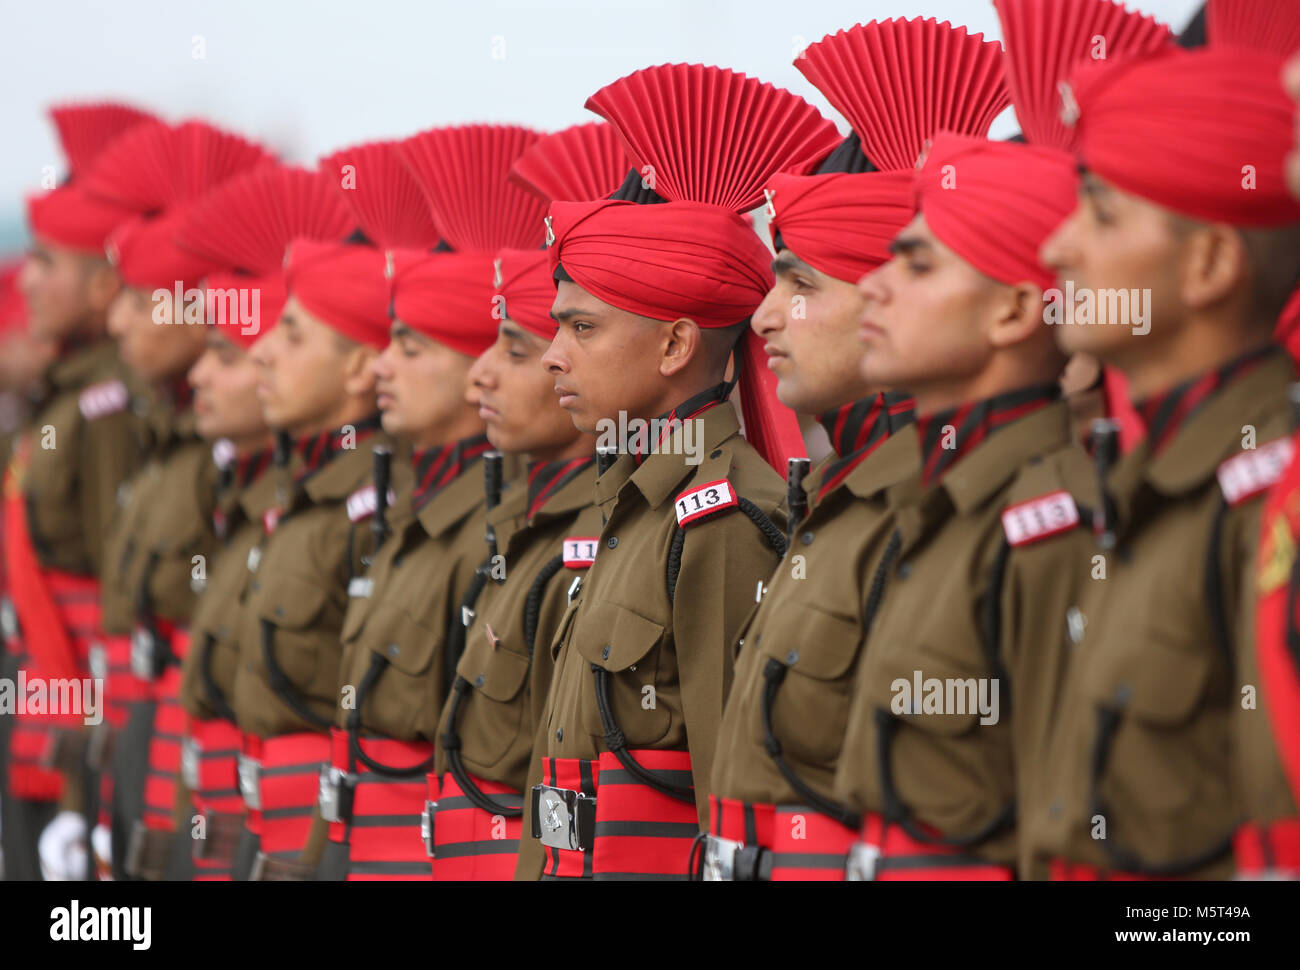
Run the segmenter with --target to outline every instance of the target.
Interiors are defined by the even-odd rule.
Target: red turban
[[[532,333],[548,341],[552,340],[556,332],[556,323],[550,315],[555,295],[555,286],[548,252],[544,250],[503,249],[499,252],[497,260],[498,271],[493,299],[501,317],[509,318]]]
[[[842,173],[807,176],[776,175],[771,181],[769,201],[773,239],[779,234],[783,245],[812,267],[836,279],[854,283],[890,259],[889,244],[914,216],[913,175],[910,171],[889,172]]]
[[[287,291],[282,271],[264,276],[255,276],[243,273],[215,272],[208,274],[204,282],[205,298],[205,319],[208,324],[221,327],[221,335],[245,350],[277,323],[287,299]],[[255,310],[247,321],[240,315],[243,310]]]
[[[284,276],[288,294],[296,298],[309,313],[346,338],[381,349],[388,345],[390,289],[386,273],[386,254],[371,246],[299,239],[291,243]]]
[[[493,258],[487,254],[444,252],[416,256],[408,253],[405,265],[399,265],[392,281],[393,317],[450,349],[475,358],[485,351],[496,338],[497,324],[492,314],[493,280]]]
[[[115,229],[133,217],[135,211],[89,195],[75,181],[48,192],[27,197],[28,224],[33,235],[51,244],[92,254],[102,258],[106,242]]]
[[[1287,192],[1284,163],[1295,133],[1295,106],[1281,88],[1282,57],[1265,51],[1226,46],[1174,51],[1144,60],[1085,65],[1075,73],[1071,86],[1077,105],[1081,157],[1087,168],[1120,188],[1187,217],[1243,227],[1269,228],[1300,223],[1300,203]]]
[[[157,217],[136,217],[122,226],[110,236],[105,248],[109,259],[126,285],[145,290],[164,289],[171,291],[178,286],[183,290],[196,286],[207,273],[217,268],[212,261],[196,255],[178,246],[173,238],[184,214],[183,210]]]
[[[1039,262],[1037,253],[1047,238],[1077,206],[1077,170],[1070,155],[1055,149],[941,133],[936,137],[922,169],[917,173],[915,188],[918,207],[934,236],[987,277],[1011,285],[1029,281],[1045,289],[1055,286],[1055,275]]]

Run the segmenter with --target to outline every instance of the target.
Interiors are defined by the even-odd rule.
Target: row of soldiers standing
[[[996,0],[1006,47],[932,19],[872,21],[813,43],[795,63],[853,127],[849,139],[796,96],[730,70],[681,64],[644,69],[600,89],[586,105],[606,120],[547,135],[501,124],[448,127],[339,151],[305,171],[203,122],[169,124],[118,105],[79,105],[54,111],[72,178],[28,204],[34,246],[20,276],[30,331],[60,350],[8,473],[5,494],[5,660],[30,683],[92,675],[105,684],[103,725],[55,711],[6,718],[3,827],[8,876],[252,879],[955,879],[1213,877],[1300,871],[1300,665],[1297,661],[1292,362],[1281,349],[1300,272],[1300,206],[1284,189],[1294,110],[1280,88],[1282,56],[1300,46],[1300,18],[1280,3],[1214,0],[1203,48],[1178,48],[1167,27],[1106,1]],[[799,420],[820,421],[832,451],[809,472]],[[987,140],[990,123],[1011,102],[1025,133],[1008,143]],[[745,215],[766,201],[772,250]],[[1121,319],[1096,294],[1134,294]]]

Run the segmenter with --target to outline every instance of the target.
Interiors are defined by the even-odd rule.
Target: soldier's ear
[[[702,353],[703,336],[697,323],[689,318],[680,318],[668,324],[664,333],[659,370],[662,377],[673,377],[683,370]]]
[[[1196,226],[1184,235],[1182,246],[1182,300],[1191,310],[1205,310],[1230,298],[1248,285],[1250,275],[1249,254],[1242,234],[1228,225],[1206,224]]]
[[[994,301],[994,317],[988,332],[989,343],[996,349],[1003,349],[1023,342],[1034,336],[1044,324],[1043,315],[1043,290],[1034,284],[1026,282],[1009,286],[1002,286]]]
[[[90,264],[87,280],[87,296],[92,309],[96,314],[105,314],[122,286],[121,280],[116,271],[106,260],[93,259]]]
[[[362,397],[373,393],[376,385],[376,377],[373,366],[377,351],[371,345],[358,343],[347,354],[344,364],[344,389],[347,394],[354,397]]]

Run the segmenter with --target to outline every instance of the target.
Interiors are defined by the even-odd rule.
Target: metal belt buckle
[[[434,839],[435,817],[437,806],[437,801],[425,800],[421,817],[421,835],[429,858],[435,858],[435,844]]]
[[[325,821],[333,823],[350,822],[351,816],[352,791],[356,782],[356,776],[350,775],[341,769],[328,765],[322,765],[319,773],[318,803],[322,817]]]
[[[849,852],[845,872],[846,881],[875,881],[878,862],[882,852],[878,846],[864,842],[858,842],[853,845]]]
[[[240,790],[246,805],[251,810],[261,810],[260,787],[260,765],[257,760],[241,753],[238,758],[238,774]]]
[[[6,640],[12,640],[17,638],[19,634],[19,625],[17,611],[10,597],[4,595],[0,600],[0,632]]]
[[[136,625],[132,631],[131,638],[130,669],[135,676],[141,680],[150,681],[154,679],[155,668],[154,663],[156,644],[153,636],[144,626]]]
[[[582,838],[584,826],[580,825],[580,815],[589,815],[594,821],[595,799],[573,790],[538,785],[533,788],[534,809],[533,818],[533,835],[544,845],[555,848],[571,850],[583,850],[589,847]]]
[[[249,881],[263,881],[266,862],[268,857],[264,852],[258,850],[249,874]]]
[[[180,770],[183,783],[192,792],[198,792],[200,788],[200,766],[202,751],[200,743],[192,736],[185,736],[182,741],[180,753]]]
[[[736,877],[735,862],[745,843],[709,835],[705,839],[703,881],[734,881]]]

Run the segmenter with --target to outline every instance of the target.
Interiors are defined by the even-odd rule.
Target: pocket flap
[[[592,606],[586,616],[580,617],[573,635],[573,643],[584,658],[612,672],[620,672],[639,662],[662,641],[664,633],[663,626],[625,607],[603,602]]]
[[[259,616],[277,627],[289,630],[299,630],[309,627],[317,618],[328,601],[328,592],[315,582],[289,574],[282,574],[271,580],[264,580],[266,591],[261,598]]]
[[[1144,635],[1114,649],[1091,665],[1085,677],[1085,690],[1096,705],[1122,705],[1124,713],[1139,719],[1162,725],[1177,725],[1191,717],[1204,693],[1215,655],[1208,636],[1191,649],[1176,641],[1173,634],[1155,630],[1146,630]]]
[[[758,649],[765,655],[773,658],[804,675],[820,680],[837,680],[845,676],[857,657],[862,631],[858,622],[813,606],[796,602],[781,603],[779,610],[771,610],[764,630],[759,635]]]
[[[526,654],[518,653],[499,643],[494,645],[480,621],[470,630],[465,652],[458,666],[458,674],[489,698],[504,703],[517,696],[529,673],[530,661]]]
[[[409,676],[420,676],[429,669],[436,651],[445,640],[445,635],[416,620],[403,608],[381,600],[372,605],[361,632],[364,641],[374,652],[382,654],[395,669]]]

